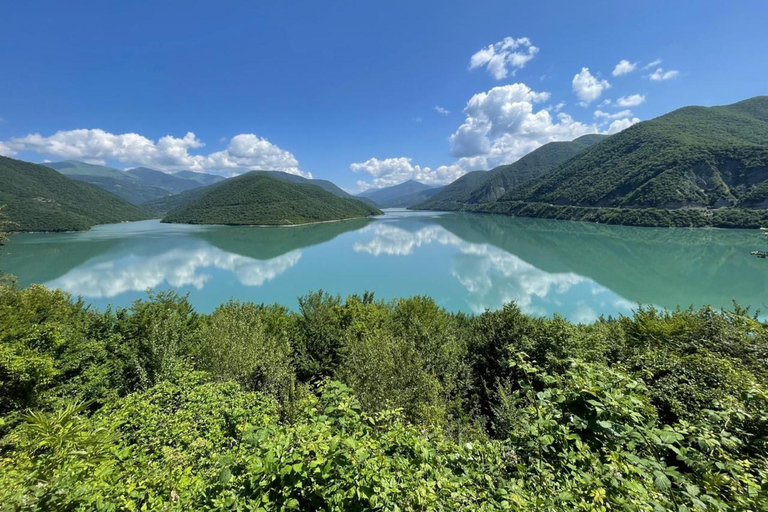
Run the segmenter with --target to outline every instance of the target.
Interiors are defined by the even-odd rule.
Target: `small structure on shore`
[[[768,258],[768,251],[755,250],[750,252],[750,254],[758,257],[764,259]],[[768,241],[768,228],[760,228],[766,238],[766,241]]]

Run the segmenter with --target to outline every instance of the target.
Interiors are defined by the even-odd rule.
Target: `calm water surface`
[[[258,302],[278,302],[295,309],[297,297],[319,288],[341,296],[372,290],[380,299],[427,294],[449,310],[473,312],[499,308],[507,301],[516,301],[526,312],[537,315],[559,313],[575,321],[590,321],[602,314],[628,313],[638,302],[670,308],[693,305],[731,306],[733,300],[764,312],[768,311],[768,262],[748,255],[763,244],[759,231],[732,230],[652,229],[467,214],[390,211],[380,218],[289,228],[207,227],[163,224],[152,221],[99,226],[82,233],[16,235],[0,254],[0,270],[17,276],[21,285],[40,283],[79,295],[99,309],[111,304],[123,306],[145,296],[146,289],[171,289],[187,294],[199,311],[208,312],[230,298]]]

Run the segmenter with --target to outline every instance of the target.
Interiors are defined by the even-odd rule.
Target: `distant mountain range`
[[[435,187],[413,180],[409,180],[394,186],[371,190],[358,194],[358,197],[370,200],[374,202],[381,207],[388,208],[407,207],[412,206],[425,201],[439,192],[440,187]]]
[[[588,139],[584,148],[562,161],[567,151],[552,159],[552,145],[543,146],[504,170],[467,176],[450,185],[430,200],[415,206],[419,209],[445,209],[637,225],[747,227],[756,227],[766,223],[768,202],[768,96],[760,96],[728,106],[710,107],[686,107],[652,120],[639,123],[619,133],[603,139]],[[508,182],[496,190],[487,175],[494,172]],[[524,161],[542,157],[540,163],[531,167]],[[512,174],[519,178],[515,184],[508,181]],[[525,176],[519,167],[525,162]],[[571,143],[584,142],[583,137]]]
[[[366,217],[383,213],[381,211],[361,201],[338,196],[316,185],[298,183],[272,176],[273,173],[250,172],[210,187],[199,197],[182,205],[171,211],[163,218],[163,222],[199,224],[254,225],[292,225]]]
[[[256,224],[290,224],[366,216],[380,213],[376,206],[463,211],[647,226],[685,226],[756,227],[768,225],[768,95],[725,106],[713,107],[685,107],[652,120],[641,122],[613,136],[588,135],[572,141],[548,143],[513,163],[485,171],[473,171],[439,189],[413,180],[353,197],[333,183],[275,171],[256,171],[226,180],[222,177],[188,171],[170,174],[142,167],[126,171],[75,161],[58,162],[39,165],[3,157],[0,161],[0,204],[8,204],[6,212],[19,231],[55,231],[87,229],[95,224],[164,217],[173,222]]]
[[[73,179],[93,184],[111,192],[134,204],[141,204],[148,201],[177,194],[189,190],[223,181],[224,177],[189,171],[182,171],[172,174],[142,167],[132,169],[124,171],[104,166],[90,164],[83,162],[70,160],[43,164]]]
[[[22,231],[62,231],[85,230],[97,224],[142,220],[151,217],[146,211],[107,191],[93,185],[73,180],[46,166],[26,162],[0,156],[0,204],[8,205],[5,213],[14,224],[11,229]],[[103,171],[93,169],[94,173]]]

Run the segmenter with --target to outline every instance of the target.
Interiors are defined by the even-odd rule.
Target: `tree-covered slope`
[[[433,187],[414,180],[407,181],[393,186],[367,191],[358,195],[359,198],[366,198],[371,200],[382,207],[388,208],[399,207],[408,207],[424,201],[439,192],[439,188]]]
[[[539,178],[581,152],[604,139],[605,135],[589,134],[578,138],[572,141],[561,141],[548,143],[527,154],[512,164],[499,166],[476,177],[476,182],[472,179],[466,181],[466,175],[458,180],[465,180],[450,193],[437,195],[416,207],[420,209],[455,210],[463,209],[465,205],[493,202],[502,197],[507,191]]]
[[[317,186],[287,182],[264,173],[251,172],[215,185],[202,196],[169,212],[163,221],[177,223],[245,225],[289,225],[364,217],[382,213],[377,209],[360,201],[339,197]]]
[[[145,219],[149,216],[141,209],[114,195],[95,186],[73,180],[48,167],[0,156],[0,204],[7,204],[6,213],[11,221],[15,223],[13,229],[20,231],[58,231],[85,230],[97,224],[139,220]]]
[[[685,107],[655,119],[637,124],[593,146],[541,178],[508,192],[500,201],[519,201],[566,205],[632,208],[646,207],[663,208],[736,206],[750,208],[765,208],[768,203],[768,95],[726,106],[712,107]]]
[[[169,197],[148,201],[142,205],[142,208],[157,216],[162,216],[167,213],[188,203],[201,197],[223,182],[219,182],[201,188],[189,190]],[[327,180],[315,179],[310,179],[300,176],[279,171],[251,171],[251,174],[264,175],[272,177],[279,180],[291,183],[310,185],[315,185],[329,192],[334,195],[347,199],[362,201],[374,207],[379,207],[373,201],[366,199],[356,197],[348,193],[333,183]]]
[[[462,203],[476,187],[485,181],[488,177],[488,171],[483,171],[479,170],[470,172],[462,176],[453,182],[443,187],[433,196],[426,201],[413,206],[414,209],[441,210],[454,210],[459,209]]]

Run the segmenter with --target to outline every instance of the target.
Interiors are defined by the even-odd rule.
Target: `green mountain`
[[[106,166],[91,164],[74,160],[66,160],[68,161],[51,162],[41,164],[54,169],[61,173],[71,177],[76,176],[108,178],[119,179],[131,181],[138,181],[138,178],[131,176],[120,170]]]
[[[288,182],[266,173],[251,172],[215,185],[202,196],[168,213],[163,222],[199,224],[254,225],[289,225],[357,218],[380,214],[379,210],[360,201],[339,197],[318,186]]]
[[[161,217],[167,213],[199,198],[223,182],[219,182],[208,186],[190,190],[168,197],[146,202],[141,205],[144,209],[153,214]],[[291,183],[310,185],[315,185],[339,197],[347,199],[362,201],[375,208],[378,206],[373,201],[356,197],[348,193],[330,181],[317,179],[310,179],[300,176],[279,171],[260,171],[251,171],[251,174],[263,175],[272,177],[279,180]]]
[[[75,180],[90,183],[113,193],[134,204],[138,204],[155,199],[171,195],[171,193],[163,189],[152,186],[145,185],[139,177],[131,175],[123,171],[108,167],[70,160],[43,164]]]
[[[392,186],[379,189],[371,190],[358,194],[358,198],[371,200],[382,207],[388,208],[401,207],[408,207],[423,202],[439,192],[440,188],[424,184],[414,180],[408,180],[408,181]]]
[[[655,119],[637,124],[593,146],[540,179],[508,192],[500,200],[597,207],[676,209],[694,207],[715,207],[768,208],[768,95],[726,106],[710,107],[691,106],[680,109]]]
[[[129,175],[138,178],[144,185],[158,188],[166,191],[172,194],[177,194],[191,189],[200,187],[201,183],[197,180],[187,179],[171,174],[143,167],[137,167],[124,172]]]
[[[65,231],[84,230],[98,224],[148,219],[146,212],[115,195],[90,184],[73,180],[46,166],[21,161],[0,156],[0,204],[7,204],[6,212],[18,231]]]
[[[311,179],[296,175],[279,171],[270,171],[259,170],[251,172],[267,175],[285,181],[301,184],[308,184],[315,185],[339,197],[364,202],[375,207],[379,207],[376,203],[366,198],[360,198],[348,193],[330,181],[319,179]]]
[[[540,147],[511,164],[499,166],[487,172],[477,171],[461,177],[455,182],[447,186],[438,194],[417,206],[418,209],[451,210],[461,210],[468,204],[478,204],[496,201],[504,195],[507,191],[525,184],[542,176],[586,149],[603,140],[605,135],[589,134],[570,141],[551,142]]]
[[[186,170],[173,173],[174,176],[185,179],[195,181],[203,185],[209,185],[217,183],[225,180],[226,178],[222,176],[215,175],[204,173]]]

